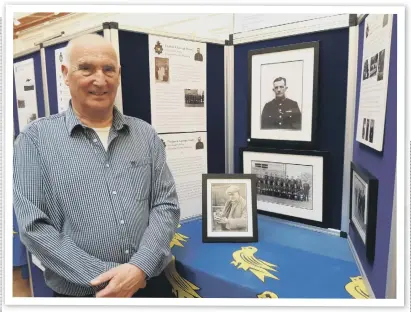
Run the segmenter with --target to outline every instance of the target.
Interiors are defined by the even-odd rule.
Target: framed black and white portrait
[[[350,202],[350,223],[361,239],[365,247],[367,259],[371,262],[374,260],[376,231],[377,208],[378,190],[378,180],[370,173],[368,171],[352,162],[351,165],[351,179]]]
[[[258,239],[256,197],[256,190],[255,175],[231,174],[203,174],[202,178],[203,206],[202,220],[203,238],[203,242],[256,242]]]
[[[315,142],[317,107],[318,68],[319,46],[318,42],[296,44],[249,51],[249,122],[248,137],[250,142],[275,144],[279,146],[300,146],[313,147]]]
[[[326,191],[325,170],[326,166],[327,152],[313,151],[279,150],[260,147],[248,147],[241,150],[242,167],[245,174],[256,174],[257,206],[258,211],[281,218],[297,222],[323,227],[328,227],[326,215]]]

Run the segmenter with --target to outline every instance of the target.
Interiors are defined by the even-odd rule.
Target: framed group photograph
[[[284,150],[273,149],[261,147],[249,147],[241,149],[241,157],[243,173],[256,175],[257,200],[257,208],[259,212],[288,220],[320,227],[324,228],[328,227],[328,223],[326,215],[327,204],[326,203],[326,186],[325,175],[327,159],[327,152],[318,151]]]
[[[373,263],[375,252],[376,226],[377,214],[378,186],[378,180],[370,173],[368,171],[352,162],[351,165],[351,177],[350,200],[350,222],[352,226],[358,234],[365,246],[367,259]]]
[[[249,174],[203,174],[202,179],[202,196],[203,202],[202,209],[202,220],[203,242],[254,242],[258,241],[257,217],[256,198],[256,179],[255,175]]]
[[[301,147],[314,148],[317,124],[317,109],[319,46],[319,42],[309,42],[283,46],[273,47],[249,51],[248,57],[249,67],[249,119],[248,136],[249,142],[258,144],[265,143],[275,144],[276,147]]]

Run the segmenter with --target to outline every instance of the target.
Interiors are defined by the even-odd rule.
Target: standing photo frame
[[[321,151],[289,150],[283,150],[261,147],[249,147],[240,149],[240,157],[244,174],[256,174],[257,200],[257,206],[258,212],[287,220],[325,228],[329,228],[329,218],[327,212],[327,188],[326,173],[328,153]]]
[[[318,75],[319,53],[319,42],[308,42],[283,46],[273,47],[249,51],[248,58],[249,70],[249,116],[248,139],[251,145],[267,145],[285,148],[315,148],[316,140],[318,105]]]
[[[376,228],[377,214],[378,186],[378,181],[370,172],[351,161],[350,208],[350,223],[360,238],[366,251],[366,257],[371,263],[374,261],[375,253]]]
[[[249,174],[203,174],[202,179],[202,198],[203,202],[202,209],[202,226],[203,242],[258,242],[257,214],[256,191],[256,179],[255,175]]]

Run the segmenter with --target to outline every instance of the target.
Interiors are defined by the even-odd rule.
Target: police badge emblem
[[[163,50],[162,46],[158,40],[154,48],[155,52],[155,53],[160,54],[164,51]]]

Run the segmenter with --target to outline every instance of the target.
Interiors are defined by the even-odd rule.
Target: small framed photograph
[[[256,179],[255,175],[249,174],[203,174],[202,179],[203,208],[202,219],[203,242],[254,242],[258,241],[256,198]]]
[[[261,147],[248,147],[241,150],[241,158],[244,174],[256,174],[257,200],[257,208],[259,212],[288,220],[325,228],[328,227],[326,196],[326,185],[325,176],[327,152],[318,151],[282,150],[272,149]]]
[[[249,121],[248,138],[252,145],[270,144],[279,147],[301,147],[314,148],[317,124],[317,98],[318,78],[319,42],[309,42],[297,44],[260,49],[250,51],[248,56],[249,68]]]
[[[378,180],[369,172],[355,163],[351,162],[351,179],[350,202],[350,223],[361,239],[366,249],[366,254],[367,258],[370,262],[374,262],[376,231],[377,210],[378,190]]]

